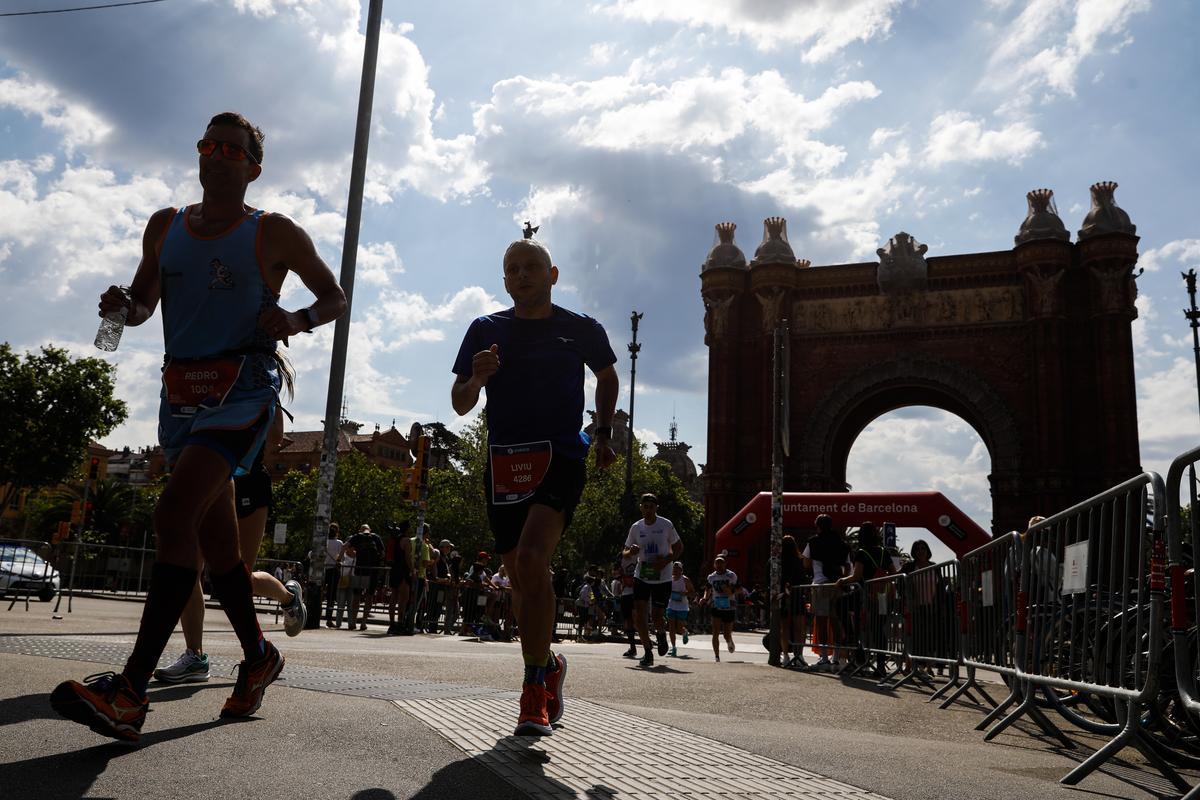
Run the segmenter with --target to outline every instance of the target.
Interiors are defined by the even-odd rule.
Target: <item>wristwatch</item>
[[[310,332],[316,327],[321,323],[316,313],[312,307],[306,307],[304,310],[308,324],[308,328],[306,332]]]

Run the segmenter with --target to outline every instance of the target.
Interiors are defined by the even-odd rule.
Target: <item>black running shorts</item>
[[[636,600],[648,600],[654,608],[666,609],[669,601],[671,592],[671,581],[652,583],[645,582],[638,578],[634,585],[634,596]]]
[[[586,462],[581,459],[569,459],[555,454],[542,482],[531,497],[518,503],[497,505],[492,502],[492,482],[490,464],[485,471],[484,481],[489,525],[495,540],[494,553],[502,555],[515,549],[519,541],[530,507],[535,504],[545,505],[564,514],[564,532],[569,526],[586,481]]]
[[[237,515],[239,519],[247,517],[262,508],[272,508],[272,489],[271,480],[260,458],[246,475],[236,476],[234,480]]]

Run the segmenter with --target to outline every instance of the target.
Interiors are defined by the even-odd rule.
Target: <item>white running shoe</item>
[[[732,639],[728,639],[727,642],[728,651],[732,654],[735,650],[735,644]]]
[[[155,680],[168,683],[199,682],[209,681],[210,675],[210,666],[208,656],[204,654],[198,654],[188,648],[174,663],[167,667],[156,669],[153,674]]]
[[[290,637],[298,636],[305,627],[306,619],[306,609],[302,597],[302,588],[296,580],[292,579],[286,582],[283,587],[293,595],[293,601],[286,605],[281,606],[284,618],[285,633]]]

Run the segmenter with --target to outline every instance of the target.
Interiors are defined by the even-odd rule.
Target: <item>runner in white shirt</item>
[[[683,566],[681,562],[675,561],[672,569],[671,592],[666,611],[666,615],[670,640],[670,649],[668,654],[673,657],[677,656],[676,638],[677,634],[681,635],[684,646],[688,643],[689,635],[686,624],[690,609],[689,599],[694,593],[694,588],[691,581],[683,572]]]
[[[714,560],[714,571],[708,576],[705,600],[709,604],[712,621],[712,645],[716,662],[720,660],[720,637],[723,632],[730,653],[734,652],[735,646],[732,636],[734,616],[734,595],[738,586],[738,578],[735,572],[727,569],[724,556],[718,555]]]
[[[645,654],[638,664],[648,668],[655,662],[651,648],[647,615],[648,606],[652,606],[659,656],[667,655],[667,643],[664,614],[670,595],[670,565],[683,553],[683,544],[672,523],[665,518],[657,515],[657,498],[652,494],[643,494],[640,502],[643,518],[632,525],[626,540],[623,558],[637,556],[637,576],[634,583],[635,619]]]

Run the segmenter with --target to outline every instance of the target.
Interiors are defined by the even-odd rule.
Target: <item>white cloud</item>
[[[359,247],[356,265],[356,277],[366,284],[378,286],[385,286],[390,284],[393,276],[404,272],[404,268],[393,242],[378,242]]]
[[[613,0],[595,6],[598,10],[622,18],[650,23],[665,22],[724,32],[735,37],[747,37],[761,50],[769,51],[788,46],[804,47],[802,58],[806,62],[819,62],[829,58],[851,44],[886,36],[902,0],[808,0],[804,2],[789,2],[785,0]]]
[[[903,130],[882,127],[876,129],[871,135],[869,143],[872,149],[878,149],[892,139],[903,134]]]
[[[375,312],[381,324],[381,333],[398,330],[405,335],[434,324],[455,322],[460,323],[503,309],[507,306],[478,286],[463,287],[452,296],[440,303],[432,303],[420,294],[403,291],[384,291]]]
[[[569,214],[579,209],[586,201],[581,189],[568,185],[549,186],[531,187],[530,193],[522,201],[518,211],[512,217],[515,222],[521,223],[528,221],[540,225],[561,214]]]
[[[1041,93],[1073,96],[1081,66],[1110,40],[1117,39],[1115,47],[1107,49],[1110,54],[1130,41],[1127,29],[1133,17],[1150,9],[1150,0],[1031,0],[1010,23],[999,28],[984,83],[995,91],[1013,94],[1016,105],[1027,104]]]
[[[1012,164],[1019,163],[1044,145],[1041,133],[1023,121],[1013,122],[997,130],[985,130],[983,121],[970,117],[966,112],[948,111],[939,115],[932,121],[925,154],[929,162],[936,166],[954,162],[1005,161]]]
[[[1150,249],[1139,255],[1138,266],[1149,272],[1156,272],[1166,265],[1193,268],[1200,266],[1200,239],[1179,239],[1167,243],[1157,248]]]
[[[112,131],[112,127],[100,115],[84,104],[66,99],[60,92],[51,85],[33,80],[27,75],[21,74],[13,78],[0,79],[0,108],[8,107],[16,109],[24,114],[37,116],[44,126],[59,133],[62,137],[64,149],[70,154],[79,147],[98,143]]]

